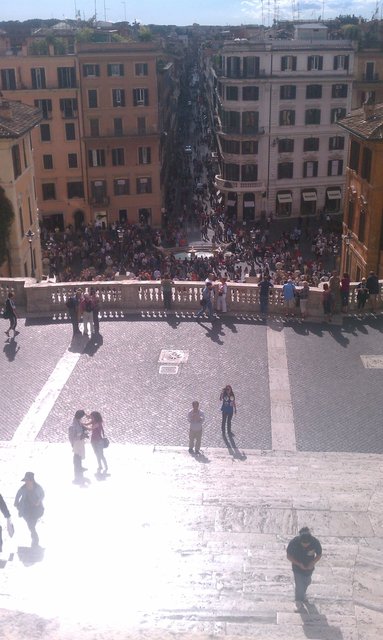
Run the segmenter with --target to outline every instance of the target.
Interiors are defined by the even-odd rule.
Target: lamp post
[[[117,228],[117,233],[120,246],[120,257],[119,274],[122,275],[122,271],[123,251],[124,231],[125,230],[121,227]]]
[[[35,279],[35,272],[33,255],[32,244],[35,234],[31,229],[24,235],[27,237],[29,244],[30,251],[31,269],[31,277]]]
[[[349,232],[341,237],[343,237],[343,238],[346,250],[345,273],[349,273],[349,255],[350,249],[351,233]]]

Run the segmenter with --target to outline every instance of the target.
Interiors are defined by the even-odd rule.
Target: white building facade
[[[236,215],[238,220],[252,221],[270,213],[279,218],[316,215],[319,211],[335,213],[341,210],[345,177],[347,150],[347,135],[342,134],[335,123],[350,111],[351,107],[354,55],[353,47],[349,41],[327,40],[327,27],[318,24],[297,26],[294,39],[263,41],[238,40],[225,43],[210,68],[213,75],[215,121],[221,173],[216,177],[216,187],[221,193],[229,214]]]

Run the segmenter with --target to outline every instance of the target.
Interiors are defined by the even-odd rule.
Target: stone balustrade
[[[49,318],[64,319],[67,314],[66,301],[69,295],[80,288],[84,292],[93,286],[100,298],[100,310],[104,315],[117,316],[136,311],[158,311],[163,309],[163,299],[161,283],[157,281],[139,281],[133,280],[67,283],[53,283],[43,282],[37,283],[31,278],[22,278],[12,279],[0,278],[0,307],[3,308],[9,289],[14,292],[16,305],[20,315],[32,318]],[[256,283],[228,283],[227,308],[229,313],[258,314],[260,309],[259,298],[259,288]],[[175,281],[172,290],[172,311],[196,311],[200,309],[200,304],[203,282]],[[308,303],[308,312],[310,317],[319,319],[323,317],[322,302],[322,289],[311,287]],[[270,292],[269,314],[284,314],[282,287],[277,285]],[[352,283],[350,292],[349,311],[357,310],[357,296],[356,283]],[[380,283],[380,292],[377,303],[377,309],[383,308],[383,279]]]

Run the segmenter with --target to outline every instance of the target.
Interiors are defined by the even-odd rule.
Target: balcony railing
[[[111,199],[107,196],[99,196],[95,197],[91,197],[90,200],[90,204],[94,206],[98,206],[101,205],[106,206],[109,204],[110,200]]]
[[[241,192],[254,191],[265,192],[265,183],[262,181],[234,181],[225,179],[221,176],[217,175],[215,177],[215,185],[218,190],[225,191],[237,191]]]
[[[380,78],[379,77],[379,73],[370,73],[366,74],[367,73],[363,74],[362,78],[364,82],[373,82],[371,83],[379,82]]]
[[[262,69],[257,72],[250,74],[245,73],[241,71],[227,73],[222,69],[217,69],[216,67],[215,71],[216,75],[223,78],[241,80],[252,80],[261,78],[265,78],[267,75],[265,69]]]
[[[78,114],[77,110],[62,110],[61,113],[63,119],[76,119],[78,115]]]
[[[259,136],[265,134],[265,127],[250,128],[226,127],[222,125],[218,124],[217,129],[220,134],[225,135],[231,135],[247,137],[252,136]]]
[[[159,281],[103,281],[59,283],[44,283],[34,284],[33,279],[12,279],[0,278],[0,309],[4,308],[9,289],[14,292],[16,306],[22,316],[41,318],[53,318],[57,321],[69,321],[66,303],[69,296],[79,289],[85,291],[91,287],[95,288],[100,300],[99,308],[101,317],[123,317],[128,311],[160,311],[164,309],[162,287]],[[259,288],[256,283],[228,283],[227,308],[230,313],[251,314],[259,314],[260,310]],[[174,282],[171,293],[172,301],[172,309],[177,312],[195,312],[200,309],[200,301],[204,282]],[[308,314],[311,319],[323,321],[322,295],[323,291],[311,286],[308,301]],[[277,285],[270,291],[269,306],[269,314],[285,314],[282,286]],[[348,308],[351,312],[357,310],[357,283],[351,283]],[[383,280],[379,284],[379,293],[376,308],[383,309]]]

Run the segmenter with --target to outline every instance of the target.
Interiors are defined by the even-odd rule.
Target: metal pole
[[[35,272],[33,256],[32,243],[32,239],[30,239],[29,242],[30,249],[31,267],[31,277],[34,278],[35,278]]]

